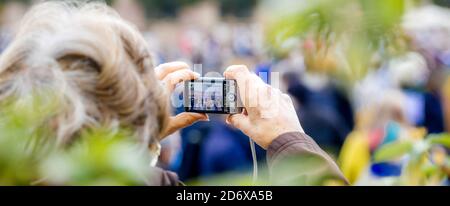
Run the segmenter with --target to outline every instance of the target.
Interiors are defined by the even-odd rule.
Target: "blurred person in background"
[[[427,131],[423,128],[416,127],[408,122],[404,107],[407,100],[407,96],[399,90],[393,90],[395,91],[385,92],[379,101],[371,104],[359,111],[355,129],[348,137],[342,149],[339,159],[340,164],[346,176],[352,184],[360,184],[367,185],[376,184],[375,178],[399,176],[401,173],[403,162],[400,160],[390,162],[372,163],[371,154],[384,145],[398,141],[413,140],[420,140]]]
[[[333,80],[326,75],[326,71],[335,70],[336,65],[333,62],[334,56],[328,55],[323,58],[312,57],[311,51],[314,47],[315,42],[311,40],[307,40],[303,43],[305,52],[303,66],[309,69],[302,72],[300,68],[291,71],[283,72],[283,82],[288,93],[296,99],[297,105],[297,110],[304,129],[309,134],[327,151],[335,156],[337,156],[345,139],[352,129],[354,124],[353,115],[353,109],[349,99],[341,90]]]
[[[444,83],[448,75],[448,68],[442,59],[449,47],[448,39],[450,28],[447,22],[450,17],[448,9],[432,5],[428,5],[410,10],[405,15],[402,25],[407,35],[399,38],[406,38],[408,43],[406,52],[382,63],[378,69],[369,73],[354,89],[354,100],[357,111],[356,129],[348,136],[340,155],[340,164],[346,176],[353,183],[368,185],[387,183],[374,179],[386,177],[396,177],[406,173],[405,164],[408,158],[398,159],[390,162],[372,163],[375,153],[385,145],[397,142],[403,142],[407,139],[413,142],[420,142],[427,134],[440,134],[446,131],[448,104]]]
[[[404,76],[400,84],[409,95],[411,100],[415,99],[416,105],[418,102],[419,111],[414,115],[409,114],[410,117],[415,116],[415,118],[409,118],[415,124],[426,127],[429,133],[441,133],[445,131],[444,120],[443,98],[441,89],[445,81],[450,66],[447,61],[450,48],[450,42],[448,37],[450,36],[450,24],[447,22],[450,17],[450,9],[433,5],[427,5],[422,7],[412,10],[405,15],[402,26],[411,38],[411,49],[417,53],[411,53],[404,58],[402,64],[399,60],[395,66],[399,67],[395,75],[398,77]],[[445,2],[435,1],[445,6]]]
[[[298,101],[298,111],[300,120],[306,131],[310,134],[314,134],[315,140],[329,152],[335,155],[337,155],[346,137],[353,127],[353,118],[352,109],[349,102],[343,94],[332,85],[324,86],[318,89],[311,89],[306,85],[297,77],[293,74],[287,73],[284,75],[284,79],[288,84],[288,92]]]

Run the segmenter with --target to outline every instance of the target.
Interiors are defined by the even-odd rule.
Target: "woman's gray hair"
[[[47,1],[35,6],[26,14],[14,39],[9,46],[0,57],[0,102],[12,97],[20,98],[41,91],[50,91],[55,94],[63,104],[53,121],[58,143],[61,145],[68,144],[81,129],[100,126],[116,127],[121,126],[132,128],[139,140],[153,148],[158,145],[160,132],[164,129],[169,117],[168,98],[154,73],[150,52],[144,39],[136,28],[120,18],[118,14],[104,3],[75,1]]]

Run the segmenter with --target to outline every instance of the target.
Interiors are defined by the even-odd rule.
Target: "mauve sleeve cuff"
[[[286,133],[281,135],[272,142],[269,147],[267,151],[267,160],[270,171],[278,167],[277,165],[281,162],[290,157],[301,156],[308,156],[313,155],[317,157],[322,160],[323,167],[328,169],[327,173],[341,180],[346,183],[348,183],[346,179],[343,175],[339,168],[331,157],[319,147],[313,139],[304,133],[296,132],[292,132],[290,133]],[[308,174],[312,176],[318,174]]]
[[[152,186],[182,186],[183,184],[179,179],[178,175],[176,173],[164,170],[160,168],[154,167],[152,167],[150,177],[147,183],[147,185]]]
[[[278,155],[283,152],[289,151],[289,146],[300,143],[309,146],[311,146],[315,144],[314,140],[313,140],[308,136],[304,133],[298,132],[289,132],[291,133],[286,133],[281,135],[272,142],[268,148],[267,153],[267,157],[269,162],[273,159]],[[308,147],[314,150],[316,150],[316,148],[312,147]]]

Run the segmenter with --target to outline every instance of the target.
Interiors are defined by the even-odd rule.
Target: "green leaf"
[[[427,139],[428,142],[433,145],[440,145],[444,146],[448,148],[450,148],[450,134],[446,134],[448,133],[444,134],[434,135],[429,135],[429,137]]]
[[[374,156],[374,161],[377,162],[389,161],[402,156],[411,151],[414,145],[410,142],[395,142],[393,143],[387,144],[383,146],[377,151],[376,152]]]

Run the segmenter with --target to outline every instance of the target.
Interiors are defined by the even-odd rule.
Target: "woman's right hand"
[[[162,83],[165,87],[168,93],[172,93],[175,89],[178,84],[184,81],[194,80],[198,78],[200,75],[192,71],[186,63],[182,62],[172,62],[168,63],[162,64],[155,68],[155,72],[156,76]],[[191,125],[198,121],[209,121],[209,117],[205,114],[184,112],[174,116],[170,117],[167,127],[162,131],[160,135],[160,139],[163,139],[179,130]]]
[[[239,129],[252,139],[259,145],[265,149],[278,137],[283,134],[291,132],[299,132],[304,133],[303,129],[298,119],[295,108],[289,95],[283,93],[278,89],[272,87],[263,82],[263,80],[256,75],[251,73],[246,66],[236,65],[228,68],[224,74],[225,78],[236,80],[239,90],[240,97],[245,108],[244,112],[240,114],[230,115],[227,119],[227,123]]]

